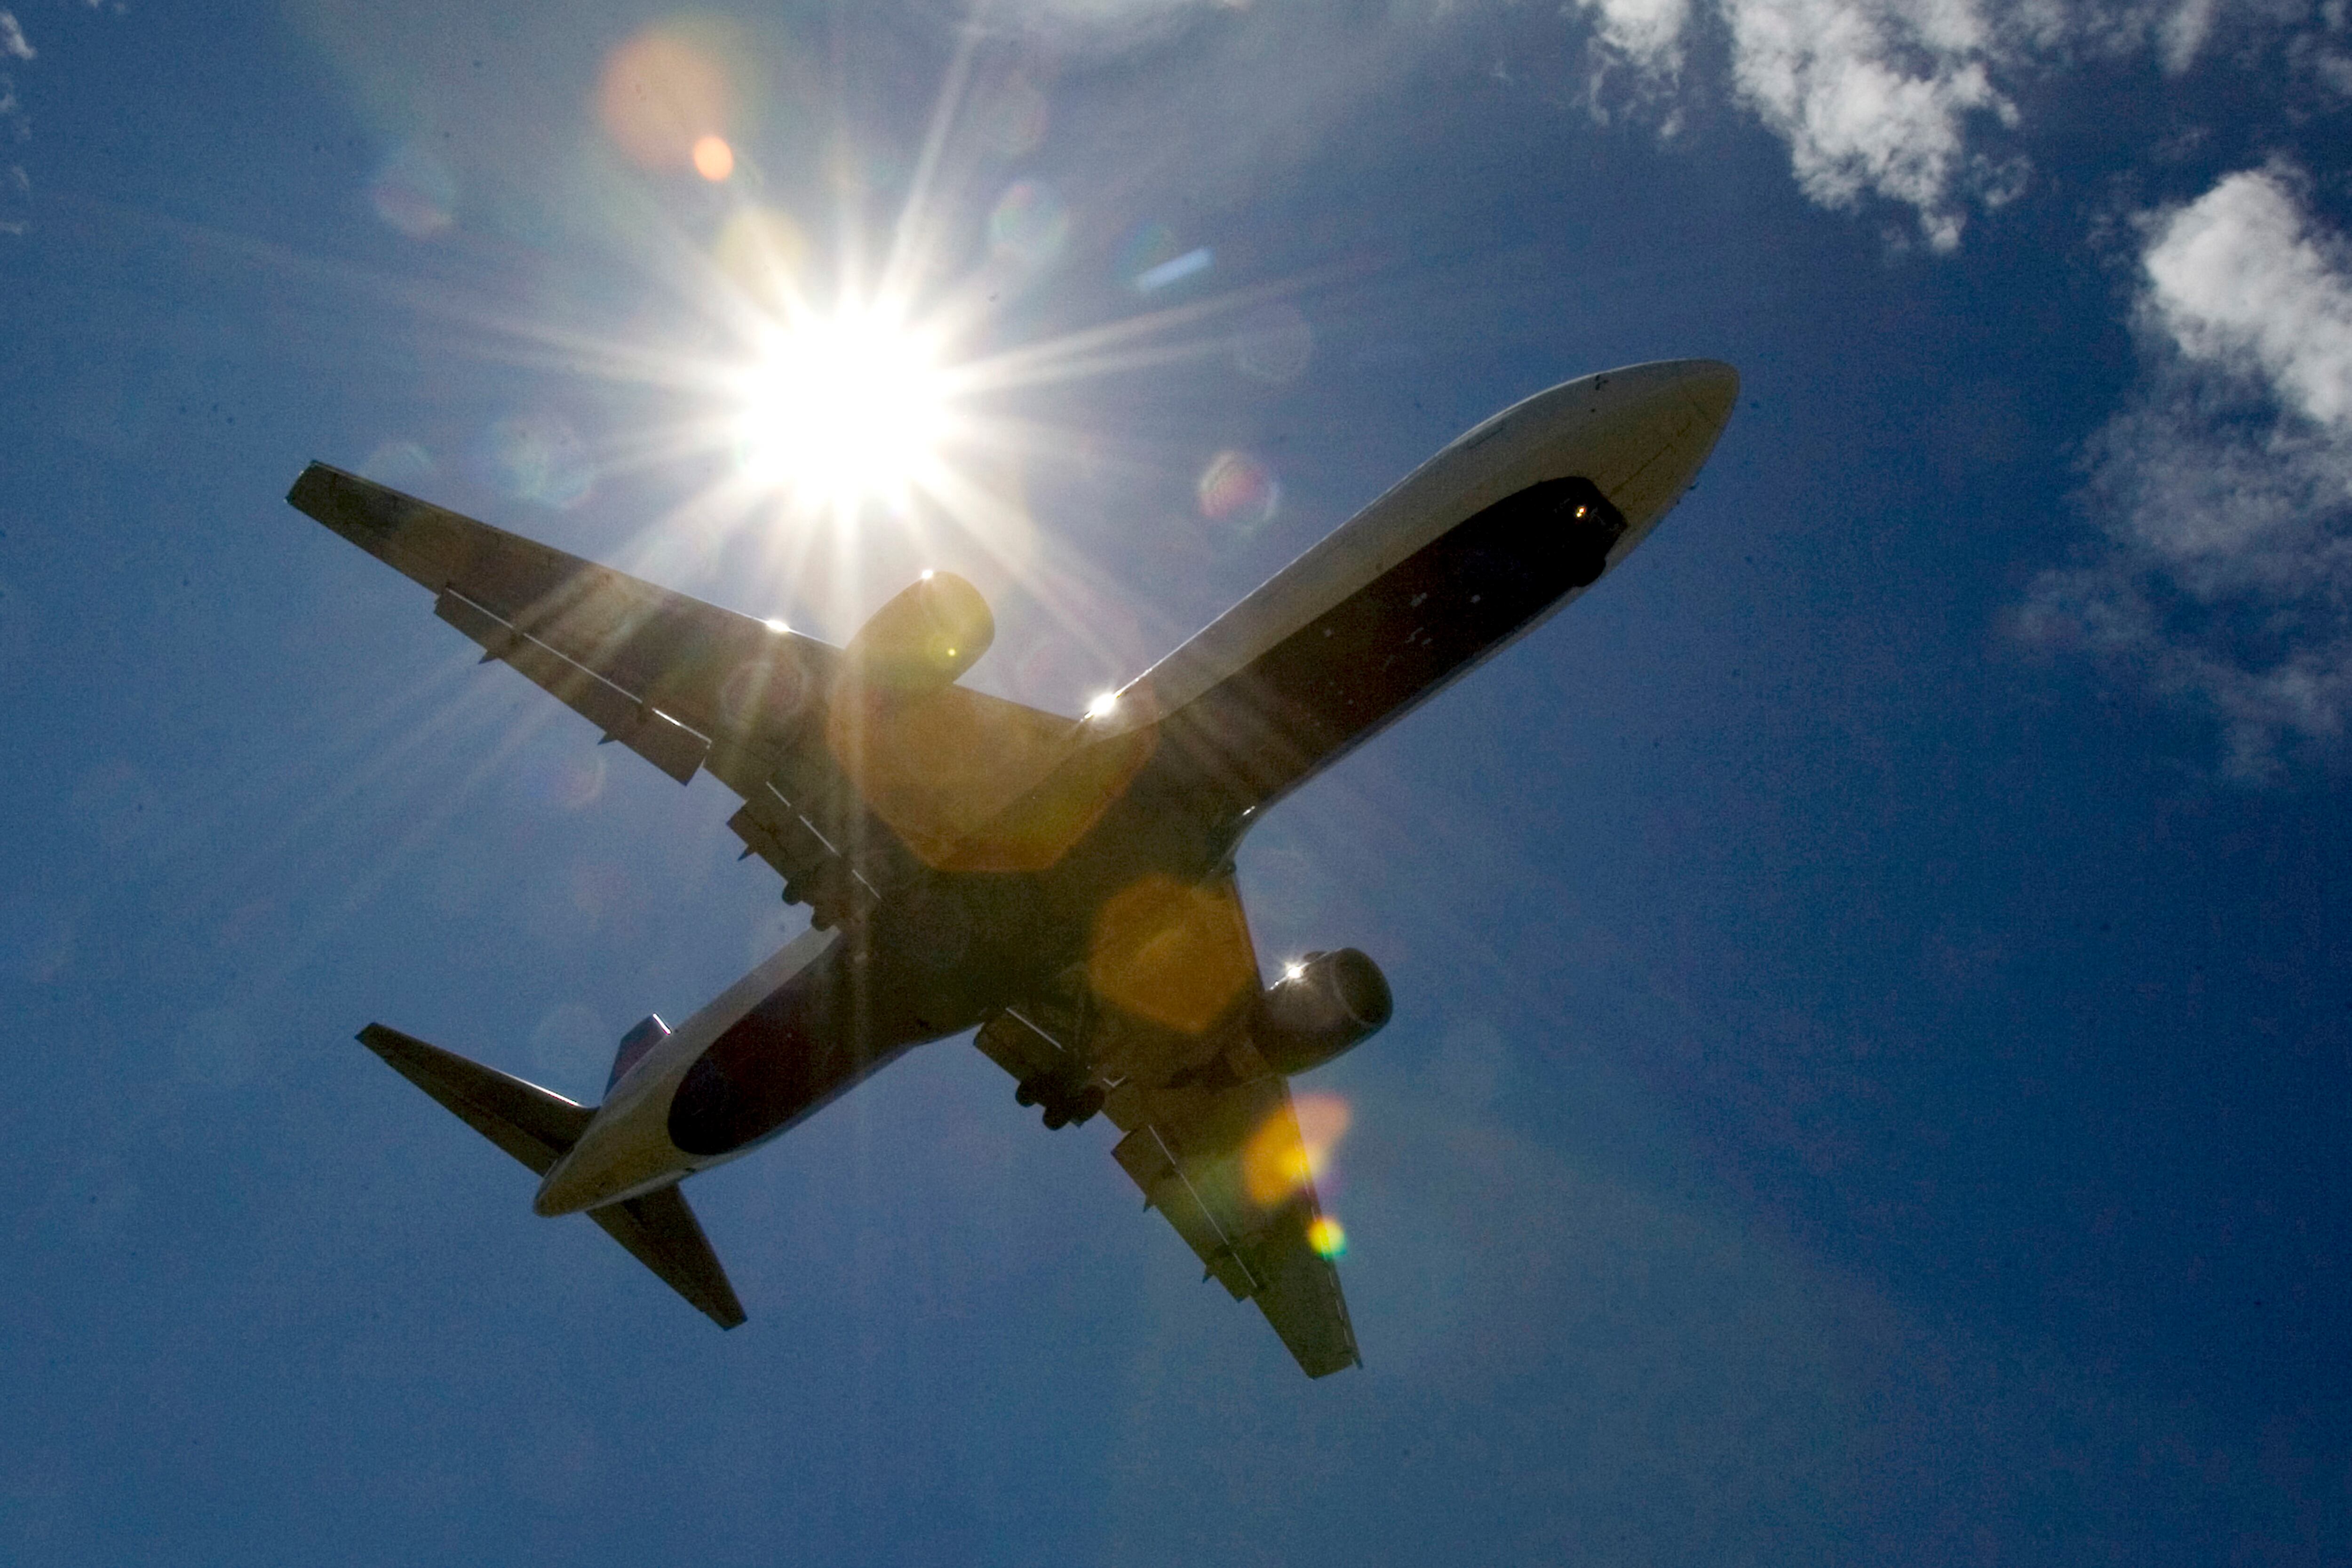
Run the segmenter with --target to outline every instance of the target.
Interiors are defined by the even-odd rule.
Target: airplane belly
[[[1587,485],[1588,500],[1568,500],[1567,510],[1584,509],[1583,541],[1557,525],[1555,498],[1537,489],[1498,503],[1422,550],[1268,650],[1218,691],[1171,721],[1163,735],[1175,749],[1217,755],[1229,785],[1254,805],[1272,799],[1317,766],[1332,760],[1521,632],[1570,592],[1598,578],[1606,547],[1623,531],[1622,519]]]
[[[546,1172],[533,1207],[543,1215],[577,1212],[643,1194],[732,1156],[701,1157],[675,1144],[669,1131],[669,1115],[681,1085],[717,1041],[730,1037],[742,1021],[778,996],[804,994],[811,975],[828,969],[845,946],[839,932],[809,931],[786,945],[646,1051],[609,1088],[605,1100],[571,1148]]]
[[[1165,755],[1244,809],[1279,795],[1546,618],[1627,555],[1683,493],[1711,449],[1737,396],[1737,375],[1713,362],[1675,362],[1608,374],[1552,389],[1471,432],[1139,680],[1133,714],[1159,718]]]
[[[904,973],[856,941],[845,941],[722,1031],[681,1078],[666,1118],[668,1140],[683,1153],[702,1160],[739,1153],[804,1119],[912,1047],[940,1037],[962,1020],[935,1017],[918,977]]]

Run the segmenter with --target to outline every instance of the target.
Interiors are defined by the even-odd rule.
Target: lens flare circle
[[[644,31],[614,49],[606,61],[599,89],[599,110],[605,131],[625,156],[645,169],[660,170],[698,165],[698,142],[724,135],[736,117],[736,92],[728,68],[711,50],[681,35],[657,28]]]
[[[1253,533],[1271,521],[1281,508],[1281,486],[1268,466],[1244,451],[1225,450],[1213,456],[1196,480],[1195,490],[1201,514],[1206,519],[1230,526],[1245,534]]]
[[[1273,1207],[1325,1176],[1329,1167],[1331,1154],[1351,1122],[1351,1109],[1342,1097],[1325,1091],[1308,1091],[1297,1096],[1289,1110],[1278,1108],[1265,1120],[1242,1147],[1241,1165],[1244,1189],[1252,1202],[1263,1207]]]
[[[1014,266],[1031,271],[1043,271],[1059,258],[1067,243],[1071,226],[1067,209],[1050,186],[1038,180],[1020,180],[1007,188],[992,208],[987,225],[991,254]]]
[[[715,134],[706,134],[695,142],[690,153],[691,161],[698,174],[707,181],[716,184],[727,180],[733,173],[736,160],[732,148],[725,139]]]
[[[805,505],[848,511],[874,500],[901,504],[938,471],[940,447],[949,431],[947,384],[933,341],[887,310],[845,309],[830,315],[807,317],[774,332],[764,342],[758,365],[746,376],[736,434],[743,473],[756,483],[786,489]]]
[[[370,188],[370,199],[381,220],[412,239],[432,239],[454,226],[457,186],[446,165],[428,150],[413,142],[399,147],[385,161]]]

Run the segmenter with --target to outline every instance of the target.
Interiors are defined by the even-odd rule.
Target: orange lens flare
[[[726,176],[709,174],[702,161],[703,143],[717,141],[731,172],[733,154],[719,134],[731,124],[736,107],[733,85],[724,67],[709,52],[670,33],[656,30],[640,34],[617,47],[608,58],[599,88],[599,116],[607,133],[625,156],[646,169],[674,169],[688,163],[713,180]]]
[[[1228,882],[1198,887],[1153,872],[1108,899],[1096,919],[1087,962],[1088,981],[1097,996],[1137,1018],[1189,1035],[1203,1034],[1249,992],[1255,976],[1255,960],[1238,899]]]
[[[735,167],[735,155],[727,140],[716,135],[705,135],[696,141],[691,151],[691,160],[696,170],[705,180],[714,183],[723,182],[730,176]]]
[[[1329,1153],[1346,1133],[1352,1116],[1347,1102],[1337,1095],[1318,1091],[1298,1095],[1288,1111],[1277,1110],[1254,1132],[1242,1150],[1242,1170],[1244,1188],[1253,1204],[1271,1208],[1312,1184],[1328,1167]]]

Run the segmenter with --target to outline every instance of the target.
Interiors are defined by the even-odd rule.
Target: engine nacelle
[[[1259,1004],[1252,1030],[1253,1042],[1269,1065],[1287,1077],[1332,1060],[1381,1029],[1392,1016],[1392,993],[1381,970],[1368,955],[1352,948],[1308,954],[1296,971],[1266,989]]]
[[[982,594],[968,581],[951,573],[928,573],[879,608],[850,640],[845,651],[845,673],[866,687],[908,694],[933,690],[954,682],[989,648],[994,634],[992,616]]]

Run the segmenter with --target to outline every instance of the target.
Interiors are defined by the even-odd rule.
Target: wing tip
[[[727,1331],[748,1321],[740,1300],[683,1194],[675,1184],[641,1197],[587,1211],[590,1217],[684,1300]]]
[[[320,509],[330,504],[331,495],[339,481],[350,482],[358,477],[314,458],[306,465],[289,487],[285,499],[298,510],[323,521]]]

